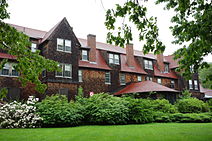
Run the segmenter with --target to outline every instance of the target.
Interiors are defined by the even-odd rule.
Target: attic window
[[[153,70],[153,64],[151,60],[144,60],[145,69],[148,69]]]
[[[168,73],[169,71],[169,65],[167,64],[165,64],[165,71],[163,72]]]
[[[68,40],[57,38],[57,51],[60,51],[67,52],[71,53],[71,40]]]
[[[119,55],[118,54],[114,54],[110,53],[109,56],[109,63],[111,64],[115,64],[119,65]]]
[[[86,50],[82,50],[82,60],[84,61],[88,61],[88,51]]]

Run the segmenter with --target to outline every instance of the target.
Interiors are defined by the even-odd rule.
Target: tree
[[[179,59],[179,63],[180,65],[178,69],[186,78],[190,78],[193,72],[190,71],[190,67],[193,66],[195,72],[197,72],[198,68],[203,68],[208,67],[207,63],[203,61],[203,57],[211,53],[212,51],[212,5],[212,0],[157,0],[155,4],[166,3],[165,10],[173,9],[175,11],[175,15],[172,17],[171,21],[175,25],[170,28],[175,39],[174,44],[182,45],[182,48],[178,49],[174,54],[175,55],[175,59]],[[165,47],[158,39],[158,29],[156,25],[157,19],[152,17],[148,18],[146,16],[147,8],[142,5],[148,0],[130,0],[125,2],[124,6],[117,4],[115,9],[108,9],[106,13],[106,18],[105,25],[108,30],[110,30],[107,37],[107,42],[110,43],[115,43],[115,44],[123,47],[125,43],[129,43],[132,39],[132,33],[129,24],[124,23],[116,29],[118,29],[117,36],[110,31],[116,30],[115,25],[117,18],[128,18],[130,22],[134,24],[139,32],[139,40],[143,40],[147,42],[143,47],[144,54],[150,51],[154,51],[155,54],[157,54],[164,51]]]
[[[34,53],[28,48],[32,45],[31,44],[29,40],[29,37],[17,31],[17,30],[6,23],[2,20],[10,18],[9,17],[9,13],[8,13],[6,8],[8,7],[7,0],[1,0],[0,3],[0,49],[7,52],[7,53],[16,57],[17,65],[13,67],[20,73],[19,79],[25,87],[28,82],[34,83],[36,87],[35,86],[36,90],[42,93],[46,90],[46,85],[41,83],[40,79],[39,81],[39,76],[40,76],[43,70],[52,71],[58,70],[57,64],[55,61],[46,59],[43,57],[39,55],[39,50]],[[5,59],[1,62],[1,69],[6,62],[9,60]]]
[[[208,68],[200,69],[199,72],[200,80],[203,87],[206,88],[212,89],[212,63],[208,64],[211,66]]]

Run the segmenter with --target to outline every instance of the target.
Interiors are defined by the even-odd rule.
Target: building
[[[187,81],[180,76],[181,75],[174,70],[178,67],[177,61],[173,60],[173,56],[163,56],[163,54],[155,55],[150,53],[145,55],[140,51],[133,50],[133,44],[129,44],[124,48],[118,47],[104,43],[96,42],[96,36],[88,34],[87,39],[77,38],[65,17],[64,19],[54,26],[51,30],[47,32],[20,26],[11,24],[15,28],[19,31],[29,36],[32,43],[31,50],[33,51],[40,50],[42,56],[59,62],[62,72],[48,72],[44,71],[41,79],[48,87],[45,94],[52,94],[59,93],[67,95],[69,98],[73,98],[77,94],[77,90],[80,85],[83,89],[86,96],[87,96],[92,92],[96,93],[103,92],[108,92],[112,94],[119,95],[124,94],[129,92],[122,90],[130,86],[131,92],[145,93],[152,91],[155,87],[154,91],[170,93],[174,93],[175,97],[177,92],[181,92],[185,89],[189,89],[195,97],[202,99],[204,95],[200,90],[198,74],[194,74],[191,80]],[[0,58],[8,58],[11,63],[6,64],[0,73],[0,87],[7,87],[9,91],[8,97],[19,99],[18,98],[24,99],[28,97],[29,95],[37,93],[33,90],[33,85],[29,84],[26,88],[22,88],[20,84],[17,80],[18,74],[12,66],[15,61],[15,57],[2,52],[0,54]],[[144,80],[146,85],[143,89],[136,89],[136,87],[144,86]],[[143,90],[148,87],[148,92]],[[41,97],[45,96],[37,94],[37,96]],[[153,81],[150,83],[147,81]]]

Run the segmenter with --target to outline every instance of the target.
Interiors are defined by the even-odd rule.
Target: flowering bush
[[[23,104],[19,102],[15,101],[10,103],[4,104],[0,104],[0,128],[32,128],[39,127],[40,123],[42,119],[41,118],[37,113],[36,115],[36,107],[34,106],[38,99],[36,99],[32,96],[30,96],[27,101],[26,104]]]

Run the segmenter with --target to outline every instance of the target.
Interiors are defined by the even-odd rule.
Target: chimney
[[[163,53],[159,53],[161,54],[157,54],[157,63],[160,71],[162,72],[166,71],[165,70],[164,58]]]
[[[89,56],[89,61],[92,62],[96,62],[96,35],[88,34],[87,37],[87,46],[90,47]]]
[[[126,55],[127,63],[129,67],[134,67],[134,53],[133,44],[127,44],[126,47]]]

